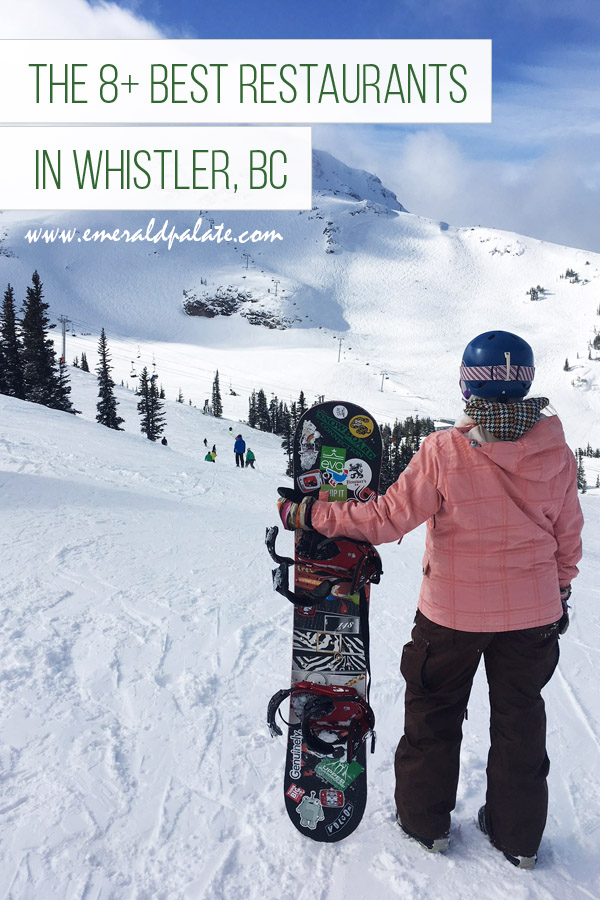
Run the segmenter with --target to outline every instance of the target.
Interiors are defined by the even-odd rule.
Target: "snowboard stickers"
[[[287,716],[282,716],[288,728],[284,782],[284,800],[290,820],[300,832],[316,841],[333,842],[349,836],[359,825],[367,800],[367,752],[370,741],[359,740],[351,753],[342,753],[339,748],[331,753],[315,752],[303,729],[303,694],[291,694]],[[316,405],[303,414],[296,429],[293,450],[294,488],[328,502],[371,502],[378,494],[382,449],[379,426],[367,411],[350,402],[333,401]],[[293,621],[291,689],[302,682],[348,690],[368,701],[369,682],[368,617],[370,583],[364,584],[353,593],[348,593],[351,584],[340,576],[324,598],[308,598],[306,606],[294,600]],[[319,588],[327,580],[319,566],[320,555],[323,567],[329,562],[343,575],[354,554],[344,546],[344,539],[332,544],[307,543],[306,533],[297,531],[294,538],[295,560],[302,560],[293,568],[295,597]],[[278,706],[287,690],[272,698]],[[319,735],[327,743],[328,735],[326,725]],[[343,723],[343,704],[338,718]]]

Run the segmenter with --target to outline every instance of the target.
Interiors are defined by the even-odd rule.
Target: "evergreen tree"
[[[53,408],[74,414],[82,412],[74,408],[70,399],[71,387],[69,383],[69,374],[65,361],[61,358],[58,364],[59,368],[58,375],[58,386],[55,400],[53,404]]]
[[[5,362],[2,340],[0,338],[0,394],[8,394],[8,383],[6,379]]]
[[[156,379],[149,379],[147,367],[144,367],[140,376],[138,393],[141,398],[138,407],[141,419],[141,430],[149,440],[156,441],[161,434],[165,427],[163,408],[156,385]]]
[[[182,403],[184,403],[184,397],[181,388],[179,388],[179,394],[178,392],[177,402]]]
[[[268,429],[270,433],[277,434],[278,432],[278,398],[274,395],[273,395],[268,407],[269,427]]]
[[[117,402],[114,392],[114,383],[110,374],[111,370],[109,352],[104,328],[102,328],[98,346],[99,361],[96,370],[98,377],[99,392],[98,397],[96,421],[109,428],[116,430],[124,430],[119,427],[125,421],[117,413]]]
[[[82,351],[81,358],[81,370],[85,372],[90,372],[89,365],[87,359],[86,353]]]
[[[73,361],[73,367],[79,368],[79,358],[76,356]]]
[[[266,397],[263,390],[260,388],[256,396],[256,404],[257,424],[258,428],[262,431],[268,432],[270,427],[269,414]]]
[[[583,453],[580,449],[577,452],[578,463],[577,468],[577,486],[579,490],[582,494],[587,492],[587,481],[583,464]]]
[[[0,392],[22,399],[26,398],[25,393],[23,373],[22,348],[17,331],[17,324],[14,299],[14,292],[10,283],[5,291],[2,309],[0,313],[0,347],[2,359],[2,377],[3,385]]]
[[[249,399],[248,425],[253,428],[257,427],[258,419],[256,406],[257,402],[256,392],[253,388],[251,395]]]
[[[380,480],[380,487],[383,494],[389,488],[394,481],[391,457],[391,427],[387,424],[381,427],[382,445],[382,464]]]
[[[166,399],[166,395],[164,389],[164,388],[161,383],[161,385],[159,393],[159,399],[163,400]]]
[[[286,474],[292,476],[292,461],[294,429],[290,412],[286,404],[282,411],[281,423],[282,445],[287,458]]]
[[[21,331],[23,347],[23,370],[26,399],[53,408],[63,408],[61,404],[58,368],[52,340],[48,336],[50,324],[46,311],[49,305],[43,299],[43,285],[36,270],[32,277],[32,285],[27,288],[23,311]]]
[[[566,358],[565,361],[563,368],[563,370],[568,372],[570,368],[568,358]]]
[[[223,414],[223,409],[219,383],[219,374],[217,369],[212,386],[212,407],[213,415],[217,418],[221,418]]]
[[[297,408],[298,418],[300,418],[308,408],[306,402],[304,393],[301,389],[297,404]]]

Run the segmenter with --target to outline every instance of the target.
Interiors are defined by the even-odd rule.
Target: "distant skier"
[[[168,444],[168,442],[166,436],[163,436],[162,441],[161,439],[161,444],[165,446],[169,445]]]
[[[236,439],[234,445],[234,450],[236,463],[236,467],[244,468],[244,454],[246,450],[246,444],[241,435],[236,435]]]
[[[385,495],[368,503],[327,503],[281,488],[280,515],[286,528],[315,529],[327,537],[343,535],[376,543],[398,540],[427,520],[427,533],[422,586],[411,640],[403,649],[401,668],[405,681],[405,733],[397,748],[395,761],[397,821],[403,831],[430,852],[444,851],[448,845],[450,815],[456,803],[462,728],[474,676],[483,655],[490,695],[490,747],[487,764],[487,795],[478,815],[479,827],[514,866],[533,869],[546,822],[548,798],[545,707],[540,693],[553,674],[559,658],[558,638],[568,627],[568,600],[581,556],[582,517],[577,490],[577,465],[556,415],[541,415],[549,402],[545,397],[525,399],[534,377],[533,351],[527,342],[510,332],[497,331],[480,334],[465,347],[459,380],[467,408],[454,427],[427,436],[403,473]]]
[[[213,446],[211,451],[216,457],[216,444],[213,444]]]
[[[206,438],[204,438],[204,445],[207,449],[208,446],[208,443]]]
[[[252,450],[248,448],[246,453],[246,457],[245,464],[253,469],[254,469],[254,464],[256,457]]]

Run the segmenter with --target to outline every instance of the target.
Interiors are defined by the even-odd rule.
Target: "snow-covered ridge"
[[[209,394],[215,369],[236,392],[226,399],[225,413],[236,419],[246,418],[251,390],[261,388],[289,402],[303,389],[310,400],[348,392],[384,422],[416,414],[451,418],[459,412],[458,369],[463,348],[475,333],[497,327],[524,335],[534,346],[537,370],[534,392],[548,395],[563,418],[571,446],[600,446],[600,352],[589,348],[599,326],[600,255],[487,228],[454,226],[405,212],[397,198],[372,175],[350,168],[323,151],[314,151],[314,209],[299,212],[203,213],[203,229],[222,222],[237,235],[248,229],[277,230],[284,239],[275,243],[212,242],[177,244],[170,250],[162,243],[29,243],[23,238],[31,224],[82,230],[86,227],[144,229],[149,218],[143,213],[53,213],[40,216],[14,213],[0,215],[5,255],[0,255],[0,285],[10,282],[21,299],[34,269],[39,270],[54,318],[63,313],[73,321],[67,340],[67,362],[85,350],[93,367],[100,328],[105,326],[118,380],[129,381],[133,359],[150,366],[155,359],[167,396],[175,397],[180,389],[199,406]],[[184,296],[205,302],[207,312],[216,312],[224,293],[252,298],[212,318],[185,315]],[[163,214],[181,232],[194,225],[194,216],[178,212]],[[579,274],[579,282],[564,276],[568,270]]]
[[[358,202],[365,201],[374,203],[393,211],[406,211],[393,192],[383,186],[378,177],[365,171],[352,168],[347,166],[325,151],[313,150],[313,192],[315,199],[319,197],[336,197],[340,199],[348,199]]]

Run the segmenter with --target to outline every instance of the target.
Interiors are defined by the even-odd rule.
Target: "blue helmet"
[[[533,350],[527,342],[515,334],[504,331],[489,331],[479,335],[470,342],[465,349],[460,370],[460,384],[465,400],[472,396],[488,399],[505,400],[523,398],[529,391],[535,372]]]

